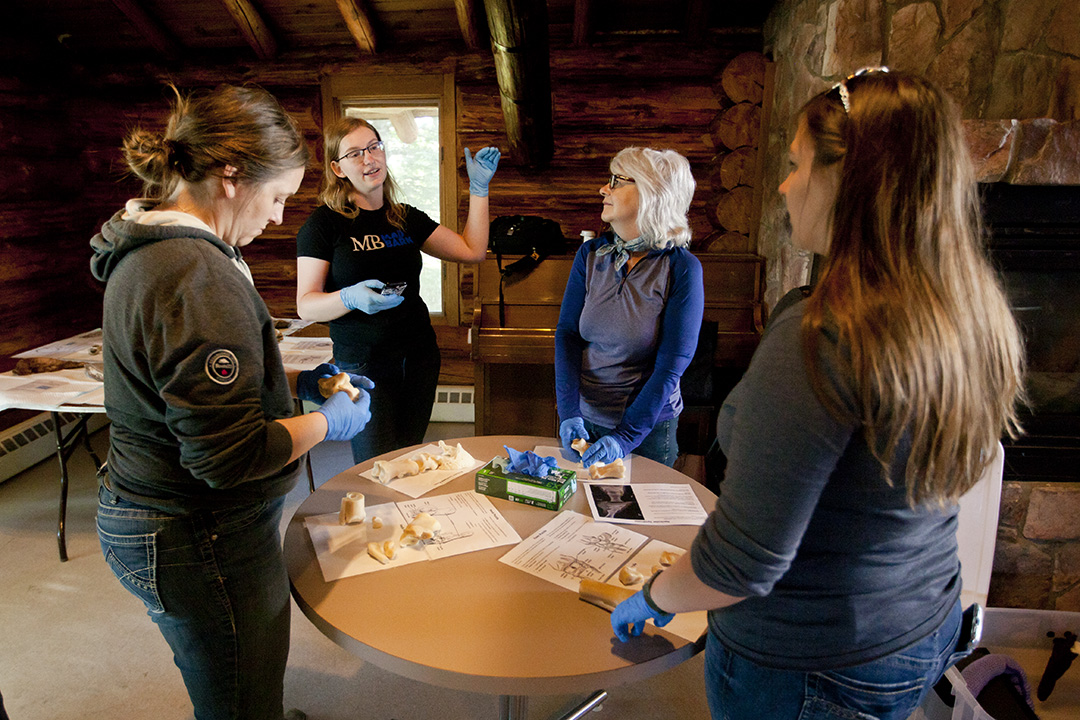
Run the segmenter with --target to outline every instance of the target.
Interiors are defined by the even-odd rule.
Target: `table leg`
[[[499,716],[500,720],[526,720],[528,711],[528,697],[520,695],[501,695],[499,702]]]
[[[602,702],[607,698],[608,694],[605,690],[599,690],[594,693],[568,713],[560,717],[558,720],[579,720],[593,710],[599,710]]]
[[[62,420],[58,411],[52,411],[51,414],[56,441],[58,458],[61,472],[59,510],[57,533],[57,538],[60,560],[65,563],[68,559],[66,548],[65,525],[69,481],[67,461],[81,439],[99,469],[101,463],[89,442],[87,425],[91,414],[84,414],[79,416],[71,430],[65,435],[62,429]]]

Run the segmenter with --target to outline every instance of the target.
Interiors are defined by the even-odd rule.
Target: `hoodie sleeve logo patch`
[[[225,349],[220,349],[212,352],[207,358],[205,368],[207,374],[211,380],[220,385],[228,385],[234,382],[238,374],[239,366],[237,358],[233,352]]]

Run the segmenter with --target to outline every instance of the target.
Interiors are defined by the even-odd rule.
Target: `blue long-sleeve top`
[[[679,380],[695,353],[703,314],[704,298],[701,263],[685,247],[651,251],[631,268],[614,269],[614,254],[598,256],[596,250],[614,239],[608,234],[584,243],[575,257],[565,291],[555,337],[556,400],[560,419],[582,417],[603,427],[615,428],[613,435],[626,453],[633,451],[657,423],[679,415],[683,406]]]

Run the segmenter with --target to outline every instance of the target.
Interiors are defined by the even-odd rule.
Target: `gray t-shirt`
[[[837,421],[818,400],[808,378],[800,335],[804,303],[800,302],[773,318],[744,377],[724,402],[718,420],[718,440],[728,460],[716,505],[692,546],[693,567],[699,579],[720,591],[747,599],[709,614],[710,632],[729,649],[759,664],[780,669],[818,671],[864,663],[892,653],[928,635],[943,622],[962,588],[956,540],[956,506],[944,510],[907,507],[903,477],[909,449],[901,446],[891,469],[892,485],[885,479],[857,423]],[[825,335],[818,360],[846,408],[854,406],[853,384],[835,336]]]

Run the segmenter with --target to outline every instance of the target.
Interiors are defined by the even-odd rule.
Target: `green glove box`
[[[511,472],[505,472],[493,464],[498,460],[509,462],[502,458],[496,458],[477,470],[475,478],[475,492],[494,497],[553,510],[559,510],[577,489],[577,478],[575,471],[558,468],[542,478]]]

